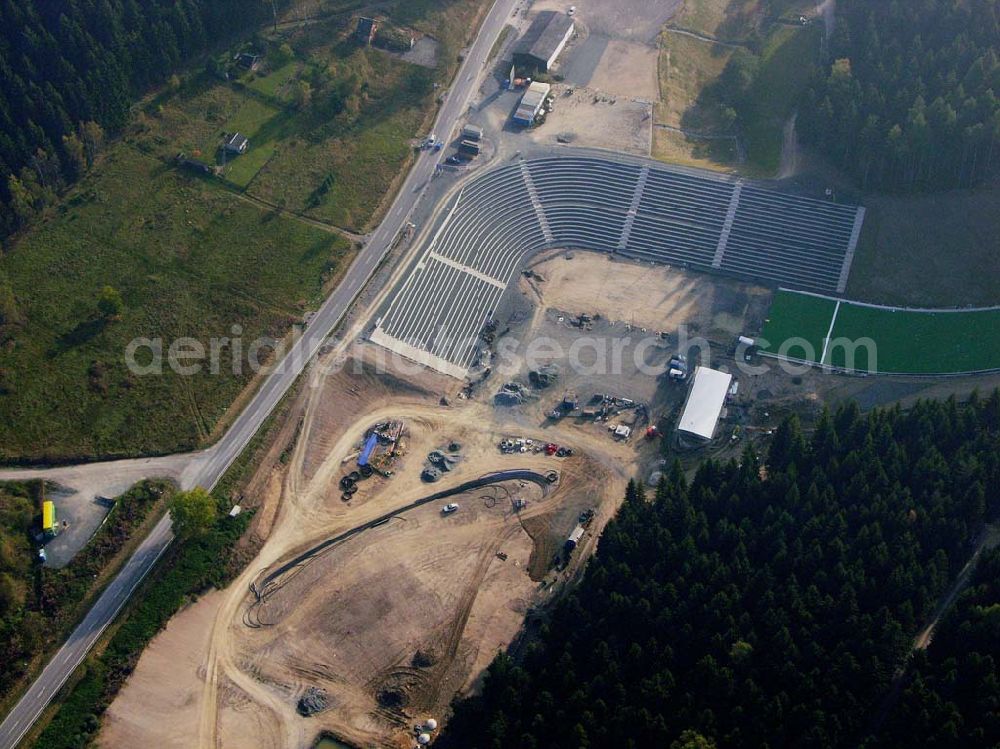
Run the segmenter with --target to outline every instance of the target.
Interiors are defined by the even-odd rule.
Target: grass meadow
[[[314,307],[352,258],[354,249],[335,229],[364,230],[378,222],[380,209],[413,155],[411,141],[428,128],[435,106],[434,82],[449,80],[458,63],[458,53],[487,7],[485,0],[397,1],[382,8],[395,23],[435,37],[439,53],[437,69],[414,65],[382,50],[357,47],[350,39],[356,2],[311,2],[319,21],[262,29],[256,43],[272,50],[288,45],[272,66],[228,80],[202,69],[188,71],[173,88],[153,94],[138,105],[135,120],[82,181],[0,255],[0,461],[62,461],[174,452],[201,447],[217,437],[233,402],[254,381],[250,373],[235,374],[228,348],[222,348],[221,374],[137,376],[126,368],[125,349],[137,337],[162,338],[165,346],[182,335],[204,340],[231,336],[234,324],[240,326],[244,341],[263,336],[282,338]],[[248,153],[221,161],[219,150],[224,134],[237,131],[251,139]],[[180,170],[173,159],[180,152],[222,169],[221,179]],[[329,224],[329,232],[244,199],[244,194]],[[121,314],[100,313],[97,296],[111,285],[122,297]],[[231,50],[219,53],[218,61],[232,60]],[[311,96],[296,94],[306,84]]]

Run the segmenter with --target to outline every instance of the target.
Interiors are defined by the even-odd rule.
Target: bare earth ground
[[[525,147],[525,140],[547,146],[566,143],[649,156],[652,142],[653,107],[660,97],[657,74],[658,36],[663,23],[672,15],[679,3],[672,0],[667,2],[584,0],[576,6],[576,34],[559,57],[553,71],[554,110],[542,125],[526,130],[511,125],[510,119],[523,91],[492,91],[476,109],[475,121],[491,131],[503,132],[503,141],[497,149],[508,154]],[[551,0],[541,0],[531,6],[530,12],[522,9],[511,22],[522,34],[539,10],[565,12],[568,6]]]
[[[200,705],[194,697],[201,685],[200,670],[208,650],[211,626],[225,595],[223,591],[213,591],[186,608],[171,619],[165,630],[156,637],[143,653],[138,670],[130,677],[128,690],[131,695],[155,694],[155,700],[136,702],[116,700],[106,715],[100,738],[100,746],[117,748],[145,746],[150,735],[157,735],[156,746],[167,748],[186,749],[195,745]]]
[[[100,745],[300,747],[323,728],[362,746],[392,746],[417,717],[444,717],[453,694],[472,688],[489,659],[512,640],[530,608],[547,602],[578,569],[556,570],[549,563],[584,508],[596,507],[598,519],[574,558],[576,565],[592,550],[598,530],[615,511],[627,478],[658,457],[655,443],[612,441],[604,426],[568,420],[550,425],[543,416],[548,404],[541,398],[523,409],[495,409],[487,387],[466,401],[455,396],[461,384],[427,371],[396,366],[377,376],[370,367],[379,350],[363,344],[347,364],[304,391],[305,409],[297,408],[246,492],[246,503],[257,506],[254,533],[265,539],[258,555],[232,587],[192,605],[158,636],[109,711]],[[604,310],[614,335],[626,333],[621,314],[661,329],[686,324],[707,329],[739,327],[750,302],[763,292],[724,280],[725,292],[680,272],[609,260],[593,253],[541,258],[535,269],[546,281],[523,281],[516,297],[532,311],[523,318],[523,331],[572,339],[576,334],[561,318],[574,309],[570,288],[585,289],[589,311]],[[271,626],[252,628],[243,623],[252,599],[246,585],[277,560],[437,489],[491,471],[512,466],[559,470],[559,486],[544,499],[536,487],[512,485],[459,497],[460,512],[444,519],[435,505],[420,508],[337,547],[305,567],[253,614]],[[368,480],[349,503],[342,502],[337,482],[352,463],[364,428],[387,417],[406,419],[411,435],[393,478]],[[575,456],[564,459],[535,455],[500,456],[495,444],[502,436],[529,436],[575,447]],[[454,472],[431,488],[418,478],[427,451],[451,441],[461,442],[463,458]],[[622,377],[580,377],[580,385],[605,390],[614,384],[653,402],[661,383],[632,369]],[[332,708],[307,721],[295,714],[295,703],[307,686],[322,686],[331,698]],[[514,516],[506,493],[528,499],[528,509]],[[583,279],[604,275],[612,264],[616,283],[594,284]],[[291,449],[291,457],[283,464],[276,456]],[[648,310],[658,284],[662,293]]]
[[[560,137],[576,146],[603,148],[645,156],[649,154],[651,138],[652,106],[648,103],[621,98],[587,87],[573,87],[562,84],[553,85],[554,109],[544,124],[525,132],[525,136],[540,144],[555,144]]]
[[[412,718],[443,714],[454,692],[469,686],[497,651],[513,639],[529,606],[547,600],[558,578],[547,571],[549,558],[571,529],[582,509],[603,503],[598,522],[605,523],[621,495],[628,470],[628,450],[601,464],[582,454],[563,460],[536,455],[500,456],[495,445],[508,432],[494,422],[492,408],[472,401],[449,409],[438,404],[446,383],[455,392],[459,384],[421,371],[404,382],[395,375],[353,374],[353,360],[348,370],[332,374],[303,396],[310,402],[289,464],[274,463],[247,488],[265,495],[248,499],[272,528],[259,556],[227,591],[192,607],[155,640],[108,714],[100,744],[106,747],[132,745],[305,747],[322,727],[364,746],[389,746]],[[457,515],[442,519],[437,505],[422,508],[339,547],[308,566],[259,610],[260,617],[277,625],[254,630],[243,623],[250,597],[246,584],[275,560],[444,486],[504,467],[558,468],[562,476],[556,490],[543,500],[535,486],[508,486],[505,490],[527,498],[530,506],[517,518],[506,501],[487,508],[482,492],[456,499],[463,507]],[[366,481],[351,503],[342,503],[337,483],[365,427],[387,416],[406,418],[411,432],[406,455],[397,463],[395,478]],[[425,453],[453,439],[463,443],[463,461],[439,485],[425,486],[418,477]],[[308,722],[294,714],[295,703],[307,685],[324,686],[334,705]],[[150,700],[167,707],[162,711],[182,720],[165,720],[159,713],[139,720]],[[391,709],[379,705],[378,694],[401,693],[404,704]],[[411,666],[417,649],[431,660],[423,669]],[[190,658],[162,658],[169,651],[190,653]],[[581,559],[593,542],[589,538],[576,558]],[[538,580],[548,580],[546,590],[538,592]],[[189,628],[182,625],[191,618],[200,623]]]
[[[659,99],[659,93],[656,72],[658,52],[655,46],[619,40],[610,40],[593,75],[588,84],[590,88],[635,99],[643,99],[651,102]]]
[[[736,336],[741,333],[746,310],[751,298],[758,298],[764,305],[770,299],[770,290],[730,279],[715,278],[666,266],[625,260],[599,253],[573,252],[568,260],[564,252],[553,252],[540,257],[531,269],[546,279],[541,285],[546,306],[560,310],[596,313],[611,320],[625,322],[654,331],[675,331],[682,324],[701,332],[720,331],[722,335]]]
[[[593,33],[614,38],[649,43],[654,42],[663,24],[671,18],[682,4],[682,0],[576,0],[572,3],[567,3],[560,0],[537,0],[532,7],[532,11],[551,10],[565,12],[570,4],[576,4],[576,19]]]

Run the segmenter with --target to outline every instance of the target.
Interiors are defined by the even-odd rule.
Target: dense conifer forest
[[[879,733],[879,748],[932,746],[938,749],[963,749],[1000,746],[1000,548],[994,548],[979,561],[972,584],[962,595],[936,632],[929,648],[916,654],[907,674],[898,708],[891,712],[885,730]]]
[[[831,62],[814,83],[799,110],[799,124],[805,141],[815,145],[868,189],[925,190],[975,186],[994,173],[1000,154],[1000,4],[995,0],[841,0],[837,5],[837,25],[828,51]]]
[[[808,438],[793,419],[780,426],[765,457],[746,452],[738,463],[705,462],[690,483],[676,467],[650,497],[632,485],[619,514],[606,528],[580,586],[563,600],[515,658],[501,654],[490,667],[481,696],[461,703],[440,744],[447,748],[536,748],[755,747],[805,746],[854,748],[866,744],[899,668],[909,658],[915,635],[968,558],[986,520],[1000,512],[1000,393],[968,403],[922,402],[905,412],[897,408],[862,415],[854,405],[824,416]],[[917,670],[930,685],[919,694],[941,689],[960,702],[970,697],[967,689],[955,689],[949,666],[934,666],[936,652],[953,652],[976,678],[978,706],[1000,697],[995,665],[981,661],[998,653],[995,610],[969,653],[959,638],[940,637]],[[920,690],[916,681],[906,692],[907,701]],[[887,742],[887,746],[928,745]]]
[[[272,15],[272,3],[253,0],[0,0],[0,238],[12,232],[52,201],[65,185],[77,179],[91,164],[105,137],[119,131],[127,121],[134,98],[168,79],[188,58],[234,33],[254,27]]]

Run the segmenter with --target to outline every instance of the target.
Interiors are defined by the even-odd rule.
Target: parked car
[[[453,165],[461,164],[463,160],[456,155],[451,155],[446,158],[446,163]]]
[[[451,514],[455,512],[459,509],[459,505],[455,503],[450,503],[446,505],[441,510],[442,514]]]

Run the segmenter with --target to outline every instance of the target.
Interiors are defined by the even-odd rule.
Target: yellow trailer
[[[43,502],[42,515],[42,529],[44,533],[53,536],[57,534],[58,528],[55,505],[52,501],[47,500]]]

